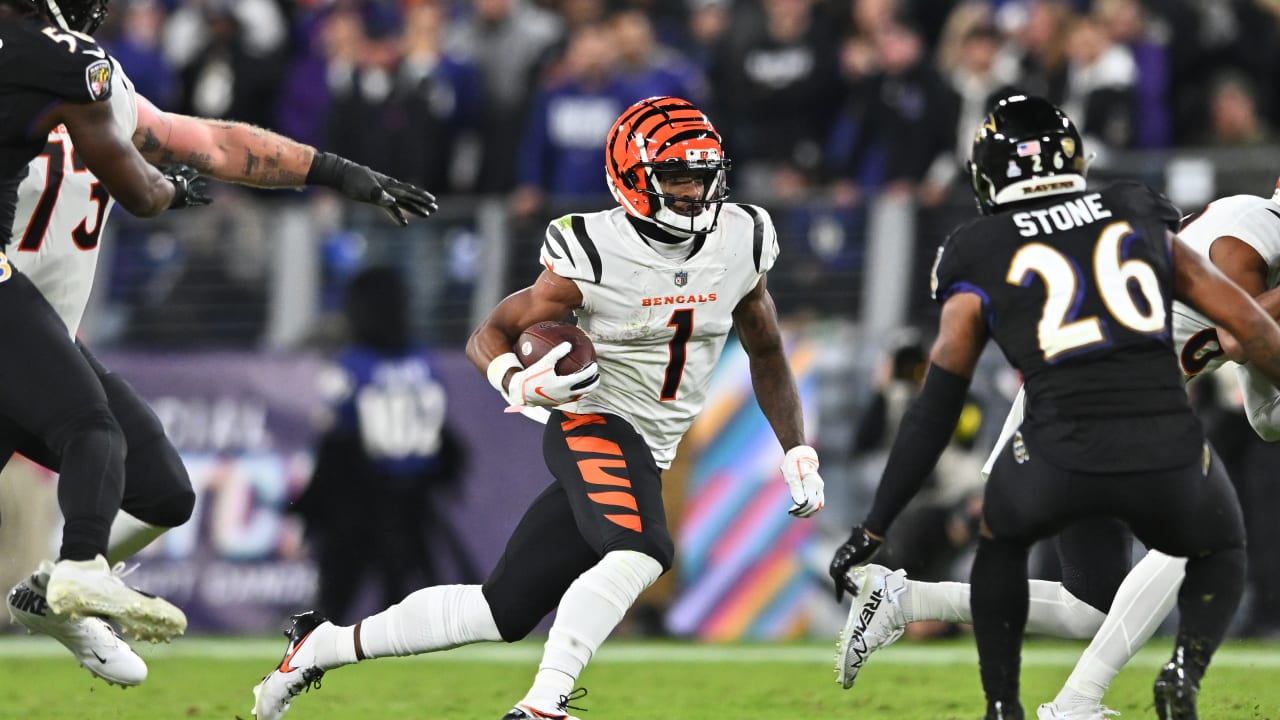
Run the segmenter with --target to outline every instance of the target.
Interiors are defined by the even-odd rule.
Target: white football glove
[[[576,401],[599,386],[600,380],[597,363],[593,362],[581,369],[568,375],[558,375],[555,370],[556,363],[571,351],[571,343],[563,342],[550,350],[541,358],[528,367],[515,372],[507,386],[507,397],[511,407],[509,411],[517,412],[529,406],[542,407],[553,407]]]
[[[819,463],[816,452],[812,447],[805,445],[792,447],[785,455],[781,468],[785,480],[788,486],[793,503],[788,512],[794,516],[804,518],[816,513],[824,506],[824,483],[818,472]]]

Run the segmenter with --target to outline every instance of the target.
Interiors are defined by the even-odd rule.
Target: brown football
[[[586,334],[574,324],[554,321],[544,321],[529,327],[519,337],[514,348],[516,355],[526,368],[541,358],[549,351],[563,342],[571,343],[571,351],[557,362],[556,371],[558,375],[571,374],[596,361],[596,355],[594,346]]]

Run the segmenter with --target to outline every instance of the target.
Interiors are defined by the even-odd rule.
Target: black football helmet
[[[969,166],[971,184],[981,213],[988,215],[999,211],[1000,206],[1045,196],[1085,190],[1085,161],[1081,137],[1073,123],[1061,110],[1043,98],[1015,93],[997,101],[975,136]]]
[[[23,4],[30,7],[49,22],[65,30],[87,34],[93,34],[108,16],[108,0],[23,0]]]

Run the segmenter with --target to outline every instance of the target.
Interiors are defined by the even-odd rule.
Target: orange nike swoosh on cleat
[[[311,632],[309,632],[295,645],[285,657],[279,667],[280,672],[284,673],[288,673],[297,669],[296,667],[289,665],[291,659],[295,656],[297,652],[310,636]]]
[[[519,705],[518,707],[530,713],[533,717],[548,720],[565,720],[568,716],[564,714],[550,714],[541,712],[536,709],[526,705]]]

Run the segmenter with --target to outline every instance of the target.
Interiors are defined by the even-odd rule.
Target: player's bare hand
[[[861,525],[853,527],[850,537],[835,552],[829,568],[829,573],[834,582],[837,602],[842,601],[844,592],[848,591],[855,596],[858,591],[849,577],[849,571],[855,567],[870,562],[881,546],[883,541],[869,534]]]
[[[187,165],[174,165],[162,170],[162,175],[173,184],[175,192],[168,209],[176,209],[207,205],[213,200],[208,192],[208,183],[207,179],[199,175],[197,170]]]

